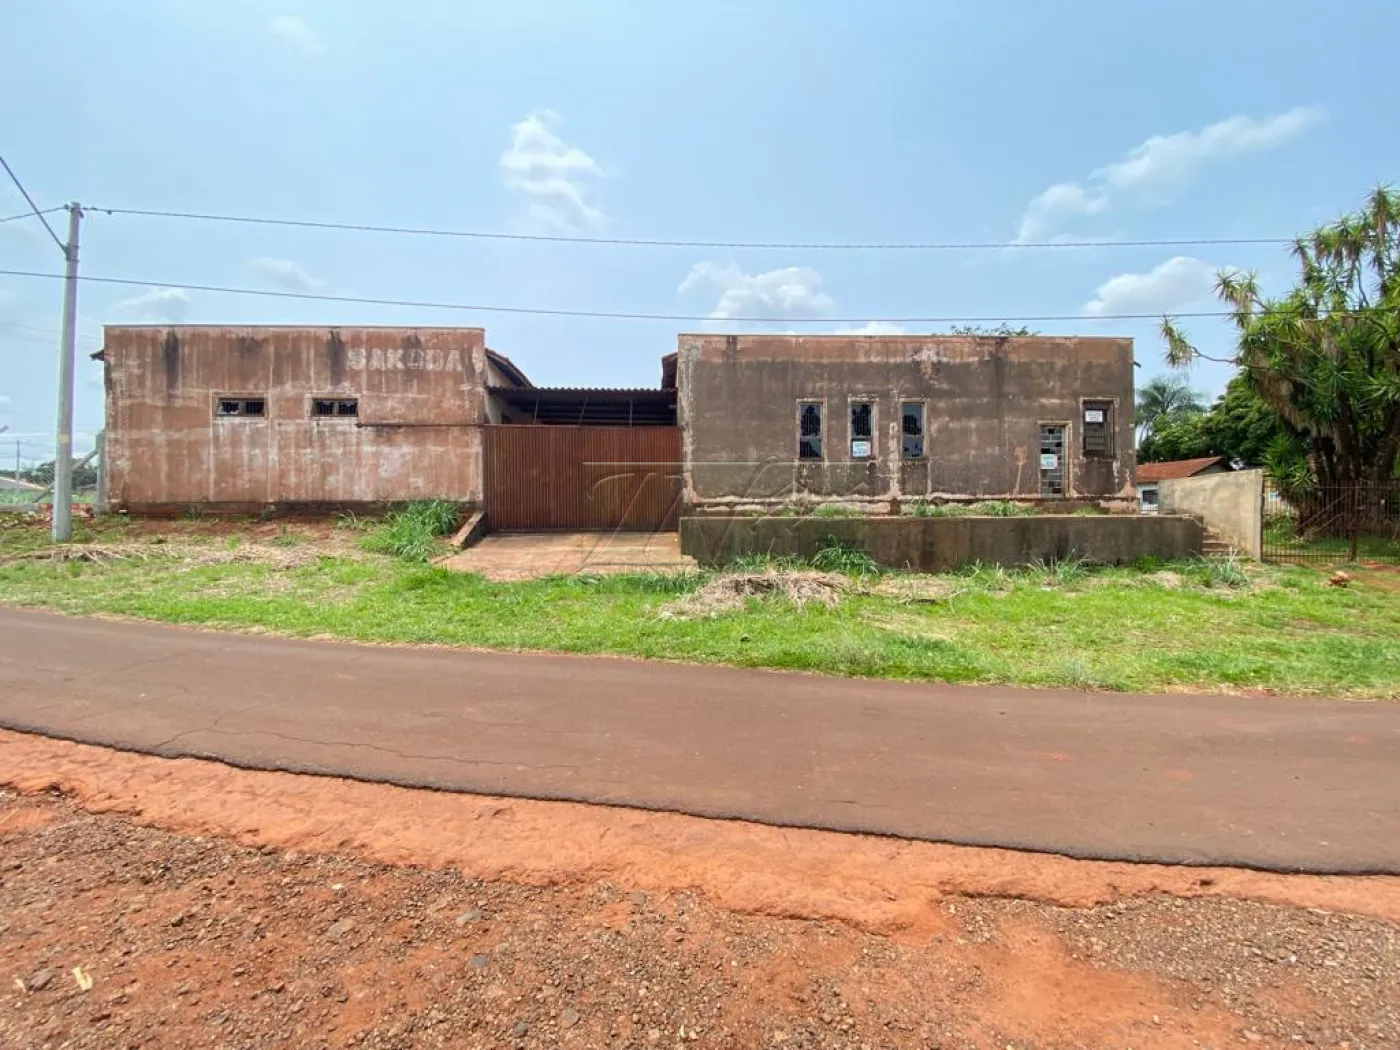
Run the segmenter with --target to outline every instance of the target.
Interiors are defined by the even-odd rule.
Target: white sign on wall
[[[851,454],[852,458],[869,458],[871,455],[871,441],[862,439],[851,441]]]
[[[1100,424],[1105,422],[1105,414],[1103,410],[1099,409],[1085,410],[1084,417],[1086,423],[1096,423]]]
[[[1043,453],[1040,457],[1040,469],[1045,470],[1053,470],[1059,465],[1059,458],[1057,454],[1051,453]]]

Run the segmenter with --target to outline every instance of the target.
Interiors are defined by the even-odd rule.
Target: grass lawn
[[[79,540],[138,545],[145,556],[100,562],[15,560],[13,555],[47,551],[47,536],[35,524],[0,523],[0,603],[82,614],[105,614],[204,626],[369,641],[614,654],[874,677],[1146,691],[1230,689],[1400,699],[1400,574],[1362,573],[1347,587],[1328,586],[1326,574],[1299,567],[1251,570],[1246,586],[1201,563],[1095,570],[1074,566],[1012,572],[988,568],[939,578],[945,594],[933,602],[855,588],[832,608],[774,598],[751,599],[738,611],[707,617],[671,615],[672,604],[703,587],[711,574],[555,578],[523,583],[496,583],[362,551],[355,535],[272,525],[169,524],[161,534],[122,522],[80,525]]]

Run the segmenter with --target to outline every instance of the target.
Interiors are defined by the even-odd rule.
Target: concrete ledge
[[[680,521],[681,551],[703,565],[721,565],[741,554],[809,557],[832,541],[862,549],[880,564],[895,568],[931,572],[944,571],[973,562],[1011,566],[1072,556],[1103,564],[1123,564],[1148,555],[1164,558],[1190,557],[1202,553],[1204,530],[1199,521],[1186,516],[1045,515],[1030,517],[972,517],[950,518],[888,517],[849,518],[783,517],[686,517]]]
[[[459,550],[465,549],[480,541],[487,531],[486,514],[479,510],[471,514],[453,535],[450,540],[451,544]]]

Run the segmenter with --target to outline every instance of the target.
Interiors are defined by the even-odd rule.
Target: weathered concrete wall
[[[943,571],[973,562],[1011,566],[1074,556],[1102,564],[1123,564],[1145,555],[1176,559],[1201,554],[1204,528],[1193,518],[1184,516],[1072,515],[1043,515],[1031,517],[964,517],[960,518],[872,517],[835,518],[762,516],[682,518],[680,525],[681,550],[706,566],[724,564],[737,555],[752,553],[809,557],[833,540],[865,550],[875,561],[890,567],[932,572]]]
[[[678,340],[678,419],[684,431],[687,463],[686,496],[692,506],[768,507],[804,494],[890,508],[893,503],[918,496],[1040,498],[1039,423],[1066,424],[1066,497],[1132,501],[1135,495],[1132,429],[1133,355],[1131,339],[1103,338],[900,336],[763,336],[681,335]],[[1082,402],[1085,398],[1113,403],[1113,458],[1082,457]],[[824,462],[797,461],[796,405],[801,400],[824,401]],[[915,461],[902,459],[899,405],[904,400],[926,400],[925,456]],[[875,402],[874,455],[869,461],[849,458],[849,403],[868,400]]]
[[[485,417],[486,362],[482,329],[112,326],[105,330],[107,440],[110,504],[136,510],[198,504],[225,506],[371,503],[438,496],[476,503],[481,493],[481,424]],[[265,397],[267,410],[262,418],[216,416],[219,396]],[[312,398],[357,397],[358,417],[312,417]]]
[[[1164,480],[1158,483],[1158,505],[1161,513],[1191,515],[1201,519],[1204,524],[1238,549],[1241,554],[1257,562],[1262,556],[1263,473],[1260,469],[1200,475],[1188,478]]]

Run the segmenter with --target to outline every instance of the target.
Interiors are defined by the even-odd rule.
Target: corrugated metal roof
[[[1184,460],[1142,464],[1138,465],[1136,475],[1138,483],[1148,483],[1190,477],[1212,466],[1224,462],[1224,457],[1217,456]]]

